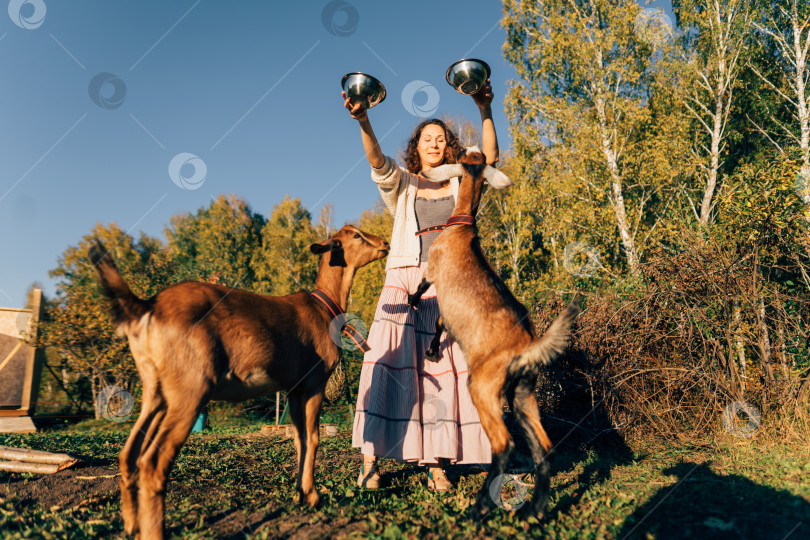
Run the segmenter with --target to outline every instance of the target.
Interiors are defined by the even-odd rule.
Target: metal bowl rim
[[[386,98],[387,92],[385,86],[375,77],[366,73],[362,72],[349,72],[342,77],[341,83],[341,87],[345,92],[345,83],[348,78],[352,75],[361,75],[370,79],[381,87],[382,93],[380,100],[377,104],[381,103]]]
[[[483,65],[486,71],[486,79],[490,79],[489,78],[491,74],[491,70],[488,64],[482,60],[474,58],[465,58],[455,62],[447,69],[446,74],[446,80],[452,87],[453,85],[449,77],[452,69],[459,64],[463,62],[470,61],[477,62]]]

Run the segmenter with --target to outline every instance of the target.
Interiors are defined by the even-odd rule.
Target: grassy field
[[[467,518],[466,511],[483,481],[482,474],[463,466],[452,467],[449,474],[457,489],[442,495],[425,489],[426,469],[387,460],[382,462],[384,489],[364,492],[355,486],[360,456],[351,448],[349,431],[322,440],[315,474],[323,496],[321,507],[311,510],[294,504],[295,453],[292,441],[258,435],[260,422],[213,416],[211,430],[191,435],[173,469],[167,495],[167,530],[171,536],[197,538],[297,538],[326,537],[419,538],[509,537],[515,535],[545,538],[810,538],[810,444],[780,444],[760,435],[751,440],[724,438],[714,445],[697,448],[658,443],[583,448],[563,443],[555,449],[550,505],[545,519],[522,521],[506,510],[497,509],[488,522],[479,525]],[[0,472],[0,530],[4,538],[89,538],[122,536],[117,479],[117,456],[132,422],[117,424],[101,420],[82,422],[64,429],[28,435],[0,435],[0,444],[53,451],[68,451],[83,458],[83,467],[48,476]],[[518,501],[519,494],[512,483],[502,494]]]

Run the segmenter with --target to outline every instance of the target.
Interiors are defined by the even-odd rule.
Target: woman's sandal
[[[363,460],[360,473],[358,477],[357,483],[360,488],[371,489],[378,489],[380,477],[376,460]]]
[[[442,468],[428,468],[428,488],[434,491],[441,492],[449,491],[452,487],[452,485],[447,478],[445,472]]]

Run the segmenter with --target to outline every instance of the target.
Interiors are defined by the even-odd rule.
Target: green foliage
[[[323,240],[311,223],[311,215],[301,204],[300,199],[292,199],[287,195],[280,204],[274,206],[273,211],[261,231],[262,243],[253,253],[251,265],[257,278],[256,291],[262,294],[281,295],[289,294],[303,288],[310,289],[314,287],[317,270],[316,258],[310,253],[309,246],[314,242]]]
[[[370,327],[373,320],[376,307],[385,278],[385,260],[380,262],[368,265],[358,271],[352,288],[348,310],[359,317]],[[393,218],[387,210],[380,199],[375,206],[363,212],[362,216],[353,224],[371,234],[384,238],[390,238],[393,225]]]
[[[107,313],[106,304],[98,290],[96,276],[87,254],[89,248],[95,239],[100,239],[113,256],[119,268],[135,294],[145,298],[151,296],[167,285],[166,277],[168,269],[159,242],[145,236],[137,243],[114,223],[106,227],[99,224],[75,246],[68,247],[60,259],[57,267],[49,275],[58,279],[56,297],[46,305],[46,314],[41,323],[38,346],[57,350],[71,372],[70,382],[78,394],[84,393],[83,400],[95,402],[95,397],[101,386],[116,383],[131,389],[137,378],[134,364],[124,339],[115,336],[115,330]],[[81,382],[89,382],[89,387]]]
[[[645,246],[654,240],[672,194],[672,180],[679,175],[670,158],[683,150],[684,120],[670,98],[668,85],[674,81],[669,41],[653,46],[634,28],[641,8],[633,1],[572,2],[561,0],[539,3],[505,1],[504,23],[508,36],[503,52],[523,79],[512,85],[506,101],[519,180],[537,185],[538,218],[553,266],[559,269],[564,247],[574,241],[586,241],[601,253],[607,271],[635,269]]]
[[[250,263],[252,255],[260,244],[260,233],[265,221],[263,217],[253,213],[244,201],[232,195],[228,196],[221,195],[207,208],[200,208],[195,215],[188,214],[172,216],[170,226],[165,229],[165,235],[168,241],[168,254],[176,269],[176,281],[210,281],[230,286],[249,289],[253,286],[255,275]]]

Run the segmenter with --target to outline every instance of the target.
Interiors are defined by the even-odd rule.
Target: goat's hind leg
[[[161,409],[153,421],[150,431],[155,433],[138,461],[139,470],[138,487],[138,515],[140,539],[163,538],[165,499],[165,491],[171,465],[178,454],[192,427],[207,400],[207,390],[196,390],[176,399],[165,406],[165,415]]]
[[[541,423],[537,402],[533,392],[537,373],[523,375],[516,383],[513,391],[507,394],[510,406],[514,412],[532,453],[535,471],[535,484],[532,498],[530,502],[520,509],[520,514],[524,519],[533,516],[541,519],[547,503],[550,483],[550,468],[549,464],[552,445]]]
[[[127,534],[132,535],[136,533],[138,528],[137,518],[138,510],[137,502],[138,480],[138,460],[145,446],[148,446],[150,437],[154,435],[154,427],[160,420],[158,412],[163,402],[156,391],[156,381],[142,373],[143,391],[143,399],[141,411],[119,456],[119,465],[121,476],[119,483],[121,494],[121,512],[124,522],[124,529]]]
[[[498,487],[502,485],[502,476],[506,469],[514,444],[503,421],[499,387],[496,381],[485,377],[480,379],[468,378],[472,400],[477,410],[484,430],[491,444],[493,453],[491,468],[479,493],[475,504],[470,510],[472,518],[483,519],[496,505],[496,500],[500,495],[499,491],[493,495],[491,492],[494,481]]]

